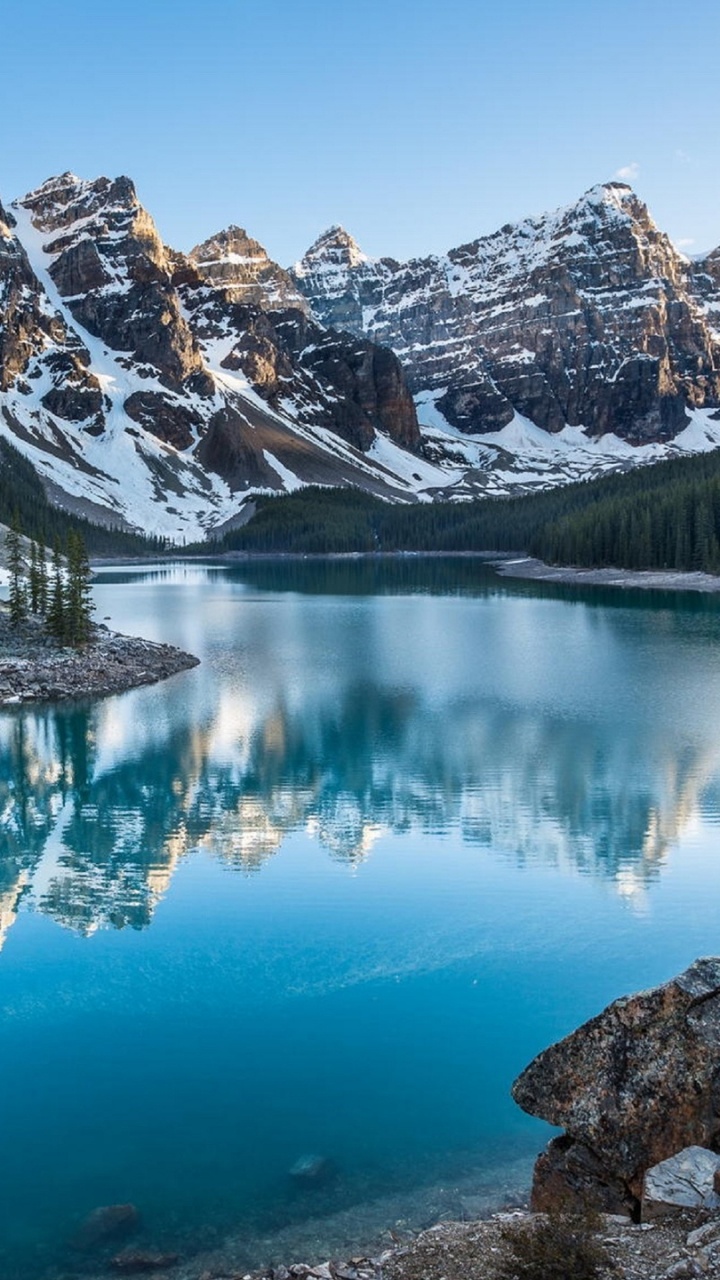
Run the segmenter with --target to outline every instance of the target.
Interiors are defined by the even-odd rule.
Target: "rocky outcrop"
[[[686,972],[661,987],[616,1001],[565,1039],[542,1052],[514,1082],[512,1096],[523,1109],[565,1129],[565,1136],[554,1140],[536,1164],[532,1206],[543,1211],[567,1202],[587,1199],[610,1211],[637,1210],[646,1171],[693,1144],[716,1152],[720,1147],[720,957],[696,961]]]
[[[242,228],[232,225],[194,248],[189,256],[202,279],[214,287],[222,289],[232,301],[259,306],[265,309],[284,309],[289,307],[308,312],[308,304],[289,273],[271,259],[263,246]]]
[[[307,306],[287,274],[269,260],[261,246],[233,228],[193,252],[194,275],[184,272],[180,291],[184,307],[209,362],[219,359],[219,368],[242,373],[256,392],[274,409],[304,426],[329,429],[360,450],[368,450],[380,431],[407,449],[417,450],[420,440],[416,410],[399,361],[389,349],[322,326],[308,317]]]
[[[435,406],[455,428],[471,433],[496,432],[518,412],[551,433],[580,424],[591,437],[611,432],[633,443],[672,439],[686,424],[686,407],[720,405],[720,345],[694,287],[692,267],[653,222],[645,206],[625,184],[611,183],[594,188],[573,206],[514,225],[439,256],[399,263],[391,258],[369,259],[341,227],[325,232],[295,268],[294,275],[315,316],[325,324],[340,326],[392,348],[402,361],[415,394],[433,394]],[[708,262],[704,279],[711,292],[712,263]]]

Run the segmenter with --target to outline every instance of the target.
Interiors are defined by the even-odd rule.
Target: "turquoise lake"
[[[97,616],[120,630],[176,643],[201,657],[201,666],[158,685],[89,704],[8,712],[0,716],[0,1270],[3,1280],[89,1273],[98,1261],[68,1249],[78,1225],[97,1205],[132,1202],[143,1215],[139,1241],[192,1256],[223,1255],[239,1266],[338,1253],[429,1222],[523,1195],[533,1159],[552,1131],[513,1106],[509,1085],[533,1055],[619,995],[668,979],[698,956],[720,952],[720,598],[690,594],[576,590],[503,580],[476,559],[130,565],[101,570],[96,581]],[[299,1184],[288,1171],[308,1153],[326,1158],[334,1175],[315,1187]]]

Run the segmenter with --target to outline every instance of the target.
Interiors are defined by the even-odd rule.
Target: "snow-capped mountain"
[[[646,207],[626,184],[611,183],[594,188],[573,206],[511,226],[443,255],[401,263],[387,258],[370,260],[341,227],[323,234],[295,268],[295,277],[317,318],[390,346],[400,357],[415,395],[433,406],[455,429],[468,433],[496,432],[519,414],[550,433],[579,425],[593,440],[611,432],[633,444],[672,439],[687,426],[687,409],[720,404],[720,346],[712,325],[720,308],[720,256],[692,266],[653,222]]]
[[[442,483],[442,472],[409,455],[395,440],[414,449],[419,441],[415,410],[397,358],[364,339],[333,333],[311,320],[294,286],[257,246],[233,229],[197,250],[197,262],[165,247],[128,178],[86,182],[66,173],[2,211],[0,226],[0,431],[33,463],[54,499],[87,515],[176,538],[197,537],[240,516],[249,492],[287,490],[304,483],[355,484],[388,496],[415,497],[410,466]],[[255,294],[240,283],[256,274]],[[378,457],[372,456],[378,433],[383,433]],[[264,310],[252,299],[268,299]]]
[[[85,180],[64,173],[0,212],[0,432],[34,464],[52,499],[88,515],[176,538],[193,538],[241,518],[253,492],[290,490],[306,483],[353,485],[405,502],[529,489],[720,444],[720,250],[694,263],[679,254],[629,187],[615,183],[595,188],[567,209],[523,222],[445,254],[405,263],[367,257],[343,229],[330,228],[290,273],[271,260],[259,242],[234,225],[183,255],[165,246],[128,178]]]

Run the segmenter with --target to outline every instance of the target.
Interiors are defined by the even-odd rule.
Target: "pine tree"
[[[33,540],[31,544],[30,566],[28,579],[29,595],[29,603],[30,611],[34,614],[40,613],[40,577],[39,572],[38,549],[37,543]]]
[[[65,629],[68,641],[76,647],[88,643],[91,635],[91,619],[94,606],[92,600],[90,583],[91,571],[84,539],[80,533],[73,530],[68,534],[67,549],[67,563],[68,569],[65,593]]]
[[[38,611],[41,617],[45,618],[47,614],[49,597],[49,590],[48,569],[46,557],[46,549],[43,543],[39,543],[37,551],[38,593]]]
[[[27,617],[28,608],[26,584],[24,580],[25,576],[25,568],[22,555],[22,548],[20,531],[17,517],[14,517],[11,527],[6,534],[5,543],[7,566],[10,575],[9,606],[10,622],[13,627],[19,626]]]
[[[52,581],[50,585],[46,618],[46,624],[49,634],[62,643],[66,640],[66,618],[63,561],[59,541],[55,541],[53,558]]]

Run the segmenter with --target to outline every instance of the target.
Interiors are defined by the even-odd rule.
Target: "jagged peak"
[[[622,203],[628,196],[637,198],[633,189],[627,182],[612,179],[605,182],[596,184],[587,190],[582,198],[589,201],[605,203]]]
[[[199,263],[206,263],[214,261],[235,261],[240,260],[259,261],[269,261],[269,257],[264,246],[250,235],[245,229],[235,224],[231,224],[226,228],[219,231],[192,249],[189,256],[193,260]]]
[[[34,223],[46,230],[53,230],[59,227],[67,227],[74,222],[95,217],[106,212],[116,214],[137,213],[141,208],[133,181],[125,175],[112,178],[101,176],[94,179],[83,179],[69,171],[52,177],[14,203],[29,210]]]
[[[590,187],[574,204],[567,207],[567,211],[584,211],[590,208],[606,213],[616,213],[631,219],[640,217],[644,220],[649,218],[647,207],[630,185],[620,180],[610,180]]]
[[[356,240],[339,224],[333,224],[322,233],[309,248],[301,261],[297,263],[294,269],[297,274],[304,275],[319,263],[330,262],[349,267],[354,267],[371,260],[361,249]]]

